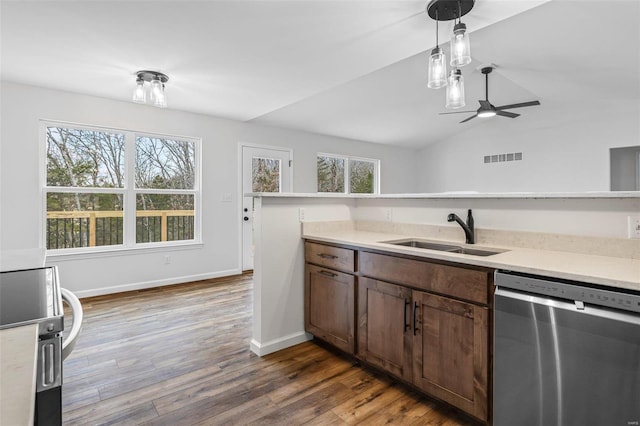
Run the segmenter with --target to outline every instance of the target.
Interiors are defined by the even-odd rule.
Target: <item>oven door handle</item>
[[[62,356],[63,360],[67,358],[71,352],[72,352],[82,328],[83,314],[83,309],[79,300],[75,294],[65,288],[61,288],[62,300],[68,304],[72,311],[73,323],[69,335],[64,338],[62,345]]]
[[[580,309],[574,301],[551,298],[509,289],[502,287],[497,284],[494,296],[496,300],[501,297],[518,300],[529,303],[547,306],[553,308],[566,310],[581,314],[625,322],[635,325],[640,325],[640,315],[638,314],[622,310],[607,309],[588,302],[584,303]],[[494,309],[499,310],[498,306]]]

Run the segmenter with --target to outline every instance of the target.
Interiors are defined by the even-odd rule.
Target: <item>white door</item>
[[[291,192],[291,166],[292,154],[291,150],[264,147],[242,146],[242,197],[243,201],[242,210],[243,229],[242,236],[242,271],[253,269],[253,198],[243,196],[250,192]]]

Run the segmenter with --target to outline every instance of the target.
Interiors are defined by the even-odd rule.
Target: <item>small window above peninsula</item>
[[[335,155],[331,154],[318,153],[317,160],[317,192],[322,193],[368,194],[375,194],[379,193],[379,160]]]

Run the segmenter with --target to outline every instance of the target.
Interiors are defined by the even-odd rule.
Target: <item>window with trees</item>
[[[379,160],[340,156],[328,154],[318,154],[317,159],[317,191],[323,193],[350,193],[373,194],[378,193],[378,180]]]
[[[46,203],[45,236],[47,250],[70,249],[74,251],[97,250],[118,246],[126,248],[139,247],[143,244],[177,244],[199,240],[197,208],[200,199],[199,182],[199,140],[147,134],[113,129],[104,129],[55,123],[44,123],[46,147],[46,180],[44,188]]]

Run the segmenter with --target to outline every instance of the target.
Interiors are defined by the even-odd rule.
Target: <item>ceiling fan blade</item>
[[[496,113],[496,115],[512,118],[516,118],[517,117],[521,115],[519,114],[513,113],[505,111],[497,110]]]
[[[540,102],[536,100],[537,101],[532,101],[528,102],[513,104],[496,107],[496,110],[500,110],[516,108],[532,106],[540,105]]]
[[[464,120],[459,123],[464,123],[478,116],[477,115],[476,113],[475,115],[471,116]]]
[[[449,112],[439,113],[439,115],[455,114],[466,113],[474,113],[477,111],[473,110],[471,111],[457,111]]]

